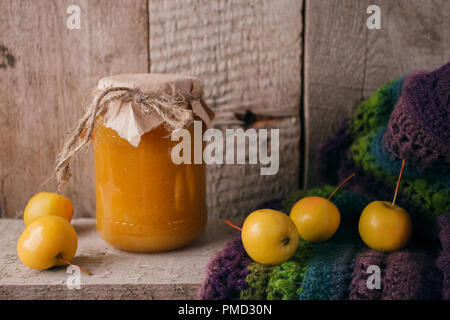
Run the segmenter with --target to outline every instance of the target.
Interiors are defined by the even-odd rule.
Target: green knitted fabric
[[[251,272],[246,276],[246,281],[248,285],[247,289],[243,290],[240,295],[240,299],[245,300],[265,300],[267,297],[267,292],[269,280],[273,270],[275,266],[265,265],[256,262],[252,262],[247,268]]]
[[[308,260],[313,256],[314,249],[314,245],[299,238],[299,244],[297,250],[291,259],[274,267],[269,280],[267,288],[267,300],[282,300],[297,299],[301,291],[301,284],[306,272]]]
[[[396,101],[395,91],[391,89],[395,81],[392,81],[384,85],[368,98],[358,105],[351,119],[348,130],[349,134],[356,139],[362,137],[386,124],[388,121],[394,105],[393,101]]]

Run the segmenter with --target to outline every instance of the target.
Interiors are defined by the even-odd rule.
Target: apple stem
[[[60,255],[57,257],[67,264],[71,266],[77,267],[78,268],[83,272],[90,276],[91,274],[92,276],[92,273],[84,269],[79,266],[72,263],[66,259],[61,255]]]
[[[229,220],[225,220],[224,222],[234,228],[240,231],[242,231],[242,228],[238,227],[230,222]]]
[[[329,201],[335,193],[347,182],[357,174],[355,173],[353,173],[346,178],[346,179],[341,182],[331,194],[328,198]]]
[[[403,159],[402,162],[401,168],[397,183],[393,200],[391,206],[392,207],[394,207],[395,203],[398,193],[400,183],[403,173],[405,165],[405,159]]]

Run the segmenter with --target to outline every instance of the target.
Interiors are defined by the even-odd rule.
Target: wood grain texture
[[[369,16],[366,12],[368,5],[376,4],[368,0],[306,0],[305,15],[305,97],[304,101],[305,119],[305,186],[310,187],[320,185],[321,181],[314,171],[314,165],[317,145],[335,133],[340,124],[350,115],[359,101],[368,97],[378,88],[388,81],[418,69],[432,69],[448,61],[450,56],[450,1],[441,0],[432,1],[412,0],[403,0],[395,1],[383,0],[375,2],[381,9],[381,29],[369,30],[366,26],[366,21]]]
[[[144,299],[195,299],[197,291],[205,278],[206,267],[212,255],[223,247],[225,243],[236,230],[225,227],[223,221],[209,220],[205,234],[192,244],[184,248],[168,252],[148,254],[126,252],[115,249],[103,241],[96,230],[95,219],[73,219],[73,224],[79,236],[79,244],[76,257],[72,261],[93,273],[89,276],[81,274],[80,289],[69,290],[66,284],[70,274],[66,273],[66,268],[52,268],[44,271],[32,270],[21,263],[17,256],[16,251],[17,240],[25,227],[22,221],[15,219],[0,219],[0,288],[0,299]],[[232,221],[237,224],[243,223],[241,219]]]
[[[102,76],[124,72],[148,72],[148,16],[146,0],[97,1],[79,0],[48,1],[0,0],[0,66],[0,194],[1,216],[19,217],[28,198],[40,190],[56,191],[54,178],[48,184],[41,186],[53,173],[54,160],[62,145],[65,135],[74,128],[84,109],[85,104],[90,101],[89,92]],[[95,211],[95,200],[92,152],[87,148],[72,162],[73,176],[64,191],[75,203],[75,216],[92,216]],[[66,27],[67,7],[73,4],[81,7],[81,30],[70,30]]]
[[[203,81],[207,103],[216,110],[215,127],[219,129],[257,127],[280,128],[280,170],[276,176],[260,176],[259,165],[217,165],[208,167],[208,206],[210,214],[215,217],[246,215],[266,201],[284,196],[298,187],[300,162],[300,134],[299,107],[301,93],[302,1],[290,0],[243,1],[239,0],[227,1],[223,0],[205,1],[192,0],[186,1],[169,1],[149,0],[149,23],[150,71],[155,72],[183,73],[200,77]],[[248,109],[255,115],[256,121],[242,121],[242,116]]]

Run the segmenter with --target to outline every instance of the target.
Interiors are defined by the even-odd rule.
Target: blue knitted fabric
[[[317,244],[314,257],[309,261],[307,271],[302,283],[302,291],[299,297],[300,300],[335,300],[348,299],[349,295],[349,286],[352,279],[353,268],[357,253],[362,247],[361,242],[356,238],[353,230],[347,226],[342,226],[331,241]]]

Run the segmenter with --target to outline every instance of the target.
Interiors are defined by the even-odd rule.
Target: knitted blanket
[[[341,224],[338,231],[329,241],[322,243],[310,243],[300,240],[298,249],[290,260],[275,266],[263,265],[252,261],[245,252],[239,232],[213,257],[207,269],[207,276],[198,293],[200,299],[450,299],[450,62],[433,71],[418,71],[384,85],[370,97],[358,105],[352,117],[345,122],[334,136],[319,147],[317,169],[327,183],[335,185],[354,171],[357,175],[331,199],[341,211]],[[367,247],[359,237],[357,225],[360,214],[368,203],[375,200],[391,201],[403,158],[407,164],[396,202],[412,216],[414,228],[412,240],[405,249],[391,253],[378,252]],[[280,209],[288,215],[295,202],[306,196],[319,196],[328,197],[335,187],[328,185],[321,188],[297,191],[282,201]],[[366,282],[371,275],[367,268],[374,265],[379,267],[381,283],[380,288],[370,289]]]

